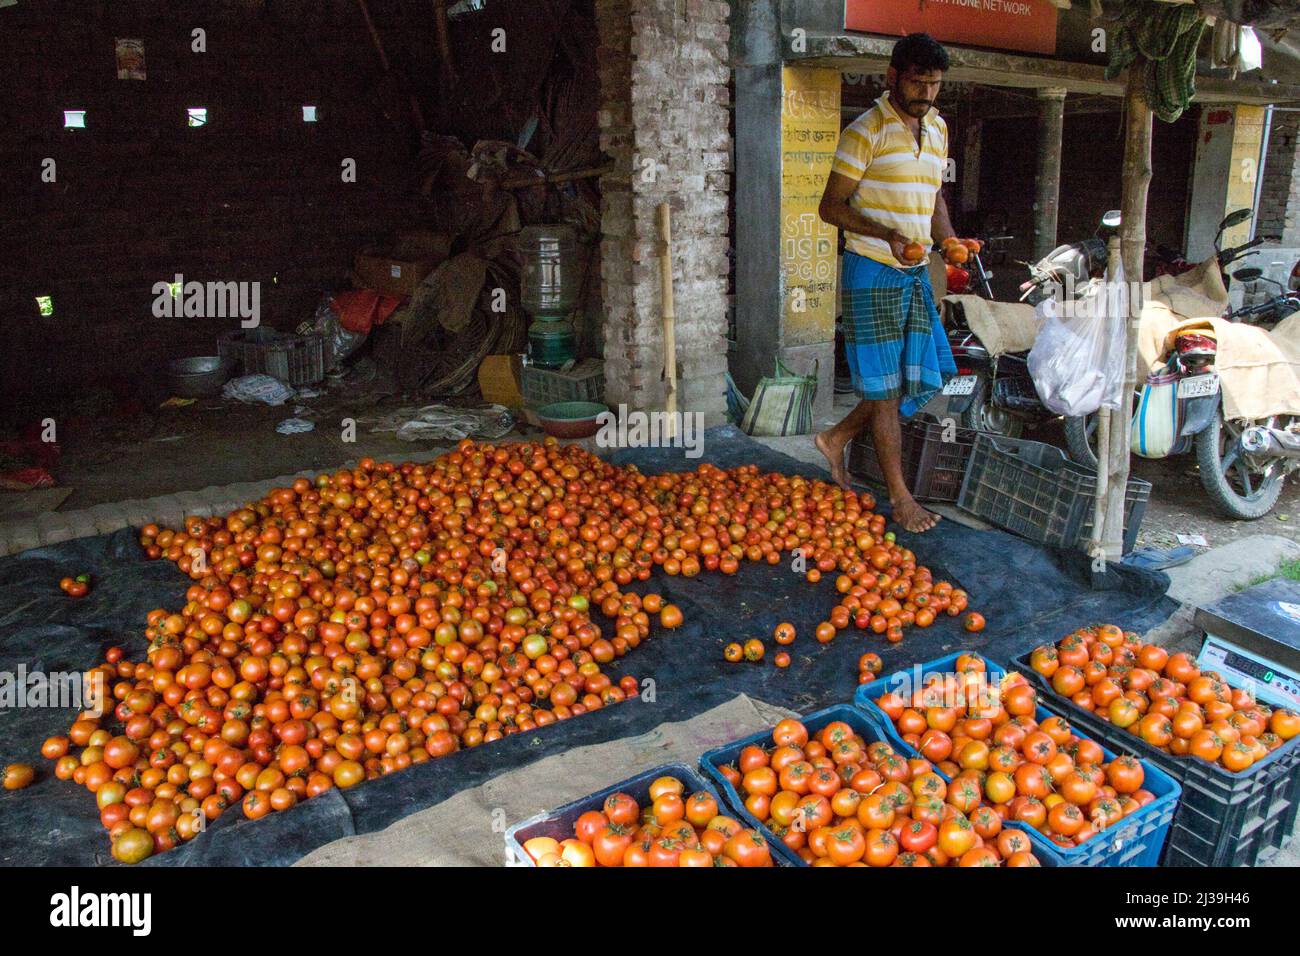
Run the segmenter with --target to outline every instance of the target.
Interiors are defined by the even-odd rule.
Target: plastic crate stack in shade
[[[325,378],[325,338],[319,334],[291,335],[260,327],[249,330],[233,330],[222,335],[218,342],[219,355],[231,363],[240,375],[267,374],[294,387],[316,383]]]
[[[579,361],[571,370],[546,369],[533,365],[523,365],[521,369],[521,393],[526,407],[534,410],[555,403],[573,401],[602,402],[604,392],[604,366],[602,360],[590,358]]]
[[[600,810],[608,797],[614,793],[623,792],[634,798],[643,808],[649,801],[649,790],[652,783],[660,777],[671,776],[681,781],[687,795],[700,791],[706,791],[714,797],[720,809],[726,805],[717,788],[685,764],[667,764],[643,772],[631,778],[553,810],[535,815],[508,829],[505,835],[507,862],[514,865],[535,866],[534,862],[523,849],[524,843],[535,837],[550,837],[560,841],[574,836],[574,824],[581,815],[590,810]],[[766,829],[759,827],[769,845],[774,865],[780,865],[789,861],[778,852],[784,848]]]
[[[955,502],[958,498],[976,435],[974,430],[941,424],[928,418],[915,418],[901,423],[901,455],[904,482],[918,500],[941,502]],[[847,467],[851,473],[880,485],[885,484],[870,432],[868,428],[850,443]]]
[[[1153,747],[1140,738],[1055,693],[1049,682],[1030,667],[1028,654],[1016,662],[1052,704],[1077,725],[1104,744],[1127,751],[1160,768],[1184,788],[1165,854],[1165,866],[1254,866],[1266,861],[1290,842],[1300,806],[1300,738],[1294,738],[1240,774],[1192,756],[1178,756]]]
[[[735,763],[744,748],[753,745],[766,749],[772,745],[771,728],[706,752],[700,759],[701,768],[721,793],[728,809],[747,826],[756,828],[766,835],[771,831],[745,808],[743,799],[719,769],[723,765]],[[811,738],[832,722],[841,721],[847,724],[868,743],[888,739],[881,728],[857,706],[844,704],[832,706],[797,719],[806,727]],[[797,853],[773,838],[774,851],[779,853],[784,861],[796,866],[807,866]],[[1049,857],[1040,851],[1036,840],[1034,854],[1044,866],[1062,865],[1056,856]],[[1017,822],[1011,822],[1003,825],[1028,833],[1030,828]],[[899,741],[889,740],[896,747]],[[1036,835],[1029,833],[1031,841]]]
[[[1061,449],[1044,443],[998,437],[978,432],[958,499],[958,506],[979,518],[1035,542],[1065,549],[1085,548],[1091,536],[1097,484],[1095,471],[1070,460]],[[1133,477],[1128,481],[1125,499],[1124,553],[1132,551],[1151,491],[1150,483]]]
[[[1083,867],[1158,866],[1183,789],[1175,780],[1150,761],[1143,760],[1144,779],[1143,788],[1154,794],[1155,800],[1078,846],[1069,848],[1058,845],[1036,830],[1025,826],[1039,860],[1061,866]],[[903,741],[892,721],[875,702],[875,697],[900,685],[919,690],[930,675],[954,673],[959,652],[860,686],[855,694],[855,704],[876,724],[889,742],[906,755],[919,756],[918,751]],[[1005,668],[983,657],[989,678],[998,681],[1005,675]],[[1098,735],[1089,735],[1101,746],[1107,763],[1120,755]],[[1045,707],[1040,703],[1034,718],[1040,722],[1052,716],[1068,716]],[[1120,747],[1119,752],[1132,753],[1131,748]],[[935,769],[946,781],[951,778]],[[1075,726],[1076,736],[1084,737]]]

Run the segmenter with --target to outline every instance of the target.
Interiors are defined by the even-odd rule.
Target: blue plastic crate
[[[727,805],[718,790],[691,768],[683,764],[667,764],[646,771],[631,778],[553,810],[535,815],[508,829],[505,836],[507,851],[517,865],[536,866],[523,848],[523,844],[534,837],[551,837],[560,841],[574,836],[574,825],[579,816],[590,810],[600,810],[606,798],[617,792],[627,793],[644,806],[648,801],[650,785],[657,779],[664,776],[676,777],[682,782],[688,795],[698,791],[706,791],[713,796],[721,808]],[[789,862],[779,851],[786,849],[772,837],[768,842],[772,852],[773,862],[778,865]],[[766,839],[771,835],[765,828],[758,827]]]
[[[734,763],[743,749],[753,744],[766,749],[772,745],[771,728],[706,752],[701,758],[701,767],[722,794],[723,800],[733,814],[748,826],[758,829],[766,835],[771,831],[745,808],[743,799],[717,768],[723,765]],[[881,729],[858,708],[847,704],[832,706],[797,719],[807,728],[811,738],[831,722],[840,721],[846,723],[868,743],[886,738]],[[775,852],[780,854],[785,862],[795,866],[808,866],[800,857],[774,837],[771,842]],[[1045,867],[1060,865],[1057,859],[1035,851],[1035,855]],[[1031,829],[1013,821],[1005,826],[1027,832]],[[1035,835],[1030,833],[1031,841]]]
[[[1080,846],[1071,848],[1062,847],[1032,828],[1026,827],[1041,862],[1064,866],[1158,866],[1182,792],[1179,783],[1149,760],[1141,760],[1145,777],[1143,787],[1154,795],[1154,800]],[[854,701],[892,744],[905,754],[919,755],[916,749],[905,743],[890,719],[872,699],[888,689],[906,672],[898,672],[883,679],[858,687]],[[919,674],[922,680],[932,674],[953,672],[960,652],[920,665]],[[1051,716],[1068,717],[1063,708],[1053,710],[1040,704],[1035,716],[1039,723]],[[1005,674],[1005,668],[981,656],[990,677],[999,681]],[[1098,740],[1107,762],[1119,755]],[[1137,756],[1126,748],[1125,753]]]

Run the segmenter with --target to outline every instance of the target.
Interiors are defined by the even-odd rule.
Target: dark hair
[[[927,72],[936,70],[945,71],[949,69],[950,59],[948,52],[941,44],[927,33],[912,33],[897,41],[893,48],[889,65],[900,74],[913,67],[922,72]]]

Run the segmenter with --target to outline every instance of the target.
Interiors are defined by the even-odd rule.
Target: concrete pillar
[[[1034,259],[1041,259],[1057,246],[1062,139],[1066,90],[1062,88],[1047,88],[1038,90],[1038,139],[1034,233]]]
[[[777,357],[791,370],[805,375],[817,370],[819,380],[813,415],[829,416],[834,400],[834,328],[836,291],[838,280],[837,231],[821,222],[816,211],[838,140],[841,77],[839,71],[783,66],[780,48],[780,5],[774,0],[755,0],[735,7],[733,29],[736,100],[736,345],[730,369],[740,389],[750,395],[760,377],[772,374]]]
[[[1253,207],[1263,136],[1264,107],[1240,105],[1236,106],[1206,106],[1202,108],[1196,154],[1192,174],[1192,190],[1188,208],[1187,233],[1188,258],[1197,262],[1214,254],[1213,241],[1219,223],[1226,214],[1237,209]],[[1251,222],[1247,221],[1224,234],[1223,245],[1228,246],[1244,242],[1250,236]]]
[[[673,259],[679,410],[703,413],[708,425],[725,421],[727,290],[729,274],[728,200],[732,162],[729,116],[730,104],[729,3],[706,0],[596,0],[596,15],[600,41],[597,57],[601,89],[601,149],[614,160],[615,170],[601,178],[602,202],[601,282],[605,316],[604,341],[606,404],[641,410],[662,409],[665,396],[662,313],[656,206],[668,201],[673,217]]]

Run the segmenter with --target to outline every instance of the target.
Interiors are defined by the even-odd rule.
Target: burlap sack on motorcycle
[[[1300,312],[1287,317],[1271,331],[1213,317],[1189,317],[1178,314],[1163,302],[1148,302],[1143,310],[1139,331],[1139,374],[1144,376],[1160,366],[1172,348],[1179,332],[1185,328],[1213,327],[1218,343],[1215,367],[1220,377],[1225,417],[1231,420],[1259,420],[1275,415],[1300,414]]]
[[[975,295],[946,295],[943,300],[945,305],[956,304],[962,308],[968,326],[993,357],[1007,353],[1024,352],[1032,348],[1040,327],[1034,307],[1024,303],[991,301]]]

